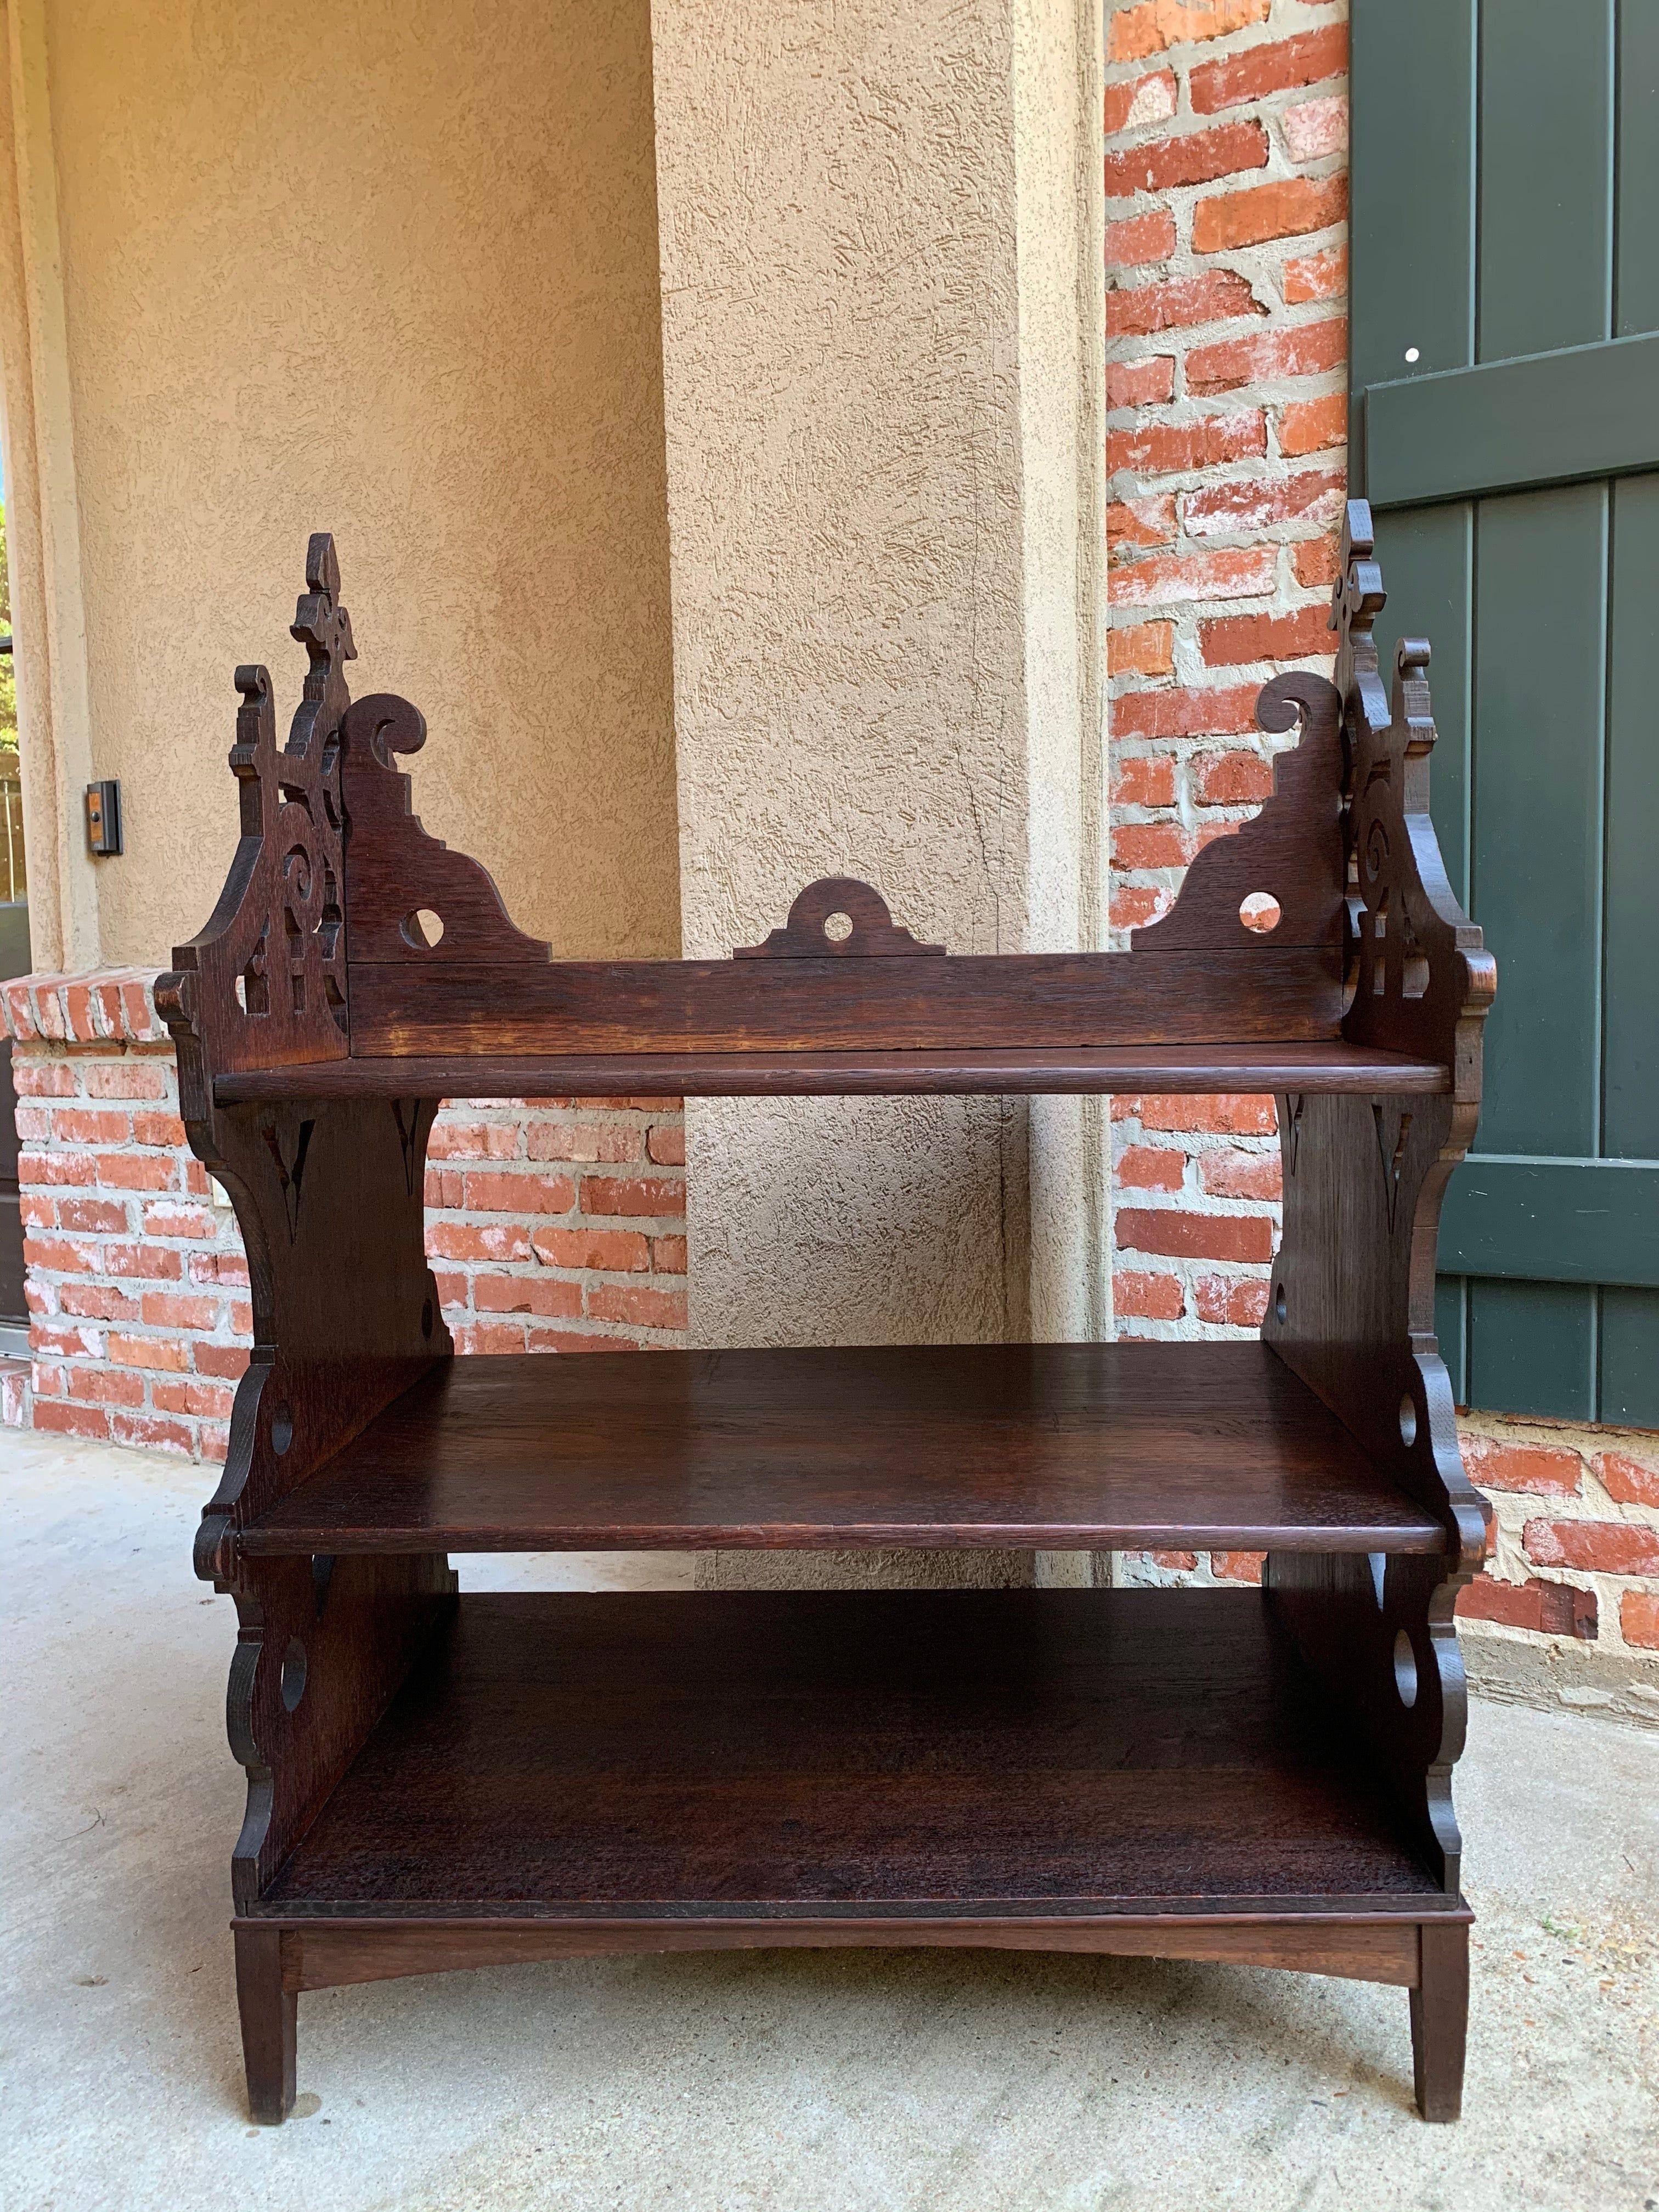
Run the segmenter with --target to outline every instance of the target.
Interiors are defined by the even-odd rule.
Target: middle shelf
[[[1160,1547],[1438,1553],[1445,1545],[1442,1524],[1376,1468],[1307,1387],[1261,1342],[1192,1344],[1005,1345],[473,1357],[442,1361],[317,1474],[240,1534],[246,1553],[1000,1547],[1074,1551]]]

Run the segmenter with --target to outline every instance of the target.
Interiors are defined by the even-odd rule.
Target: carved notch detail
[[[884,899],[871,885],[853,878],[825,878],[805,887],[795,898],[784,926],[773,931],[759,945],[734,948],[734,959],[788,957],[945,957],[945,946],[919,942],[906,927],[895,924]]]

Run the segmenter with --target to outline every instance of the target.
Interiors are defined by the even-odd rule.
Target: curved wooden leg
[[[1409,1991],[1416,2100],[1422,2116],[1426,2121],[1451,2122],[1460,2118],[1466,2048],[1469,1977],[1467,1925],[1423,1925],[1419,1930],[1419,1984]]]
[[[289,2116],[295,2097],[297,1999],[295,1988],[283,1986],[283,1929],[239,1927],[234,1929],[237,1984],[250,2117],[258,2124],[278,2125]]]

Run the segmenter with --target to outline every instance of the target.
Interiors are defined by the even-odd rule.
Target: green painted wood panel
[[[1601,1293],[1599,1390],[1596,1417],[1600,1420],[1659,1429],[1659,1291],[1609,1287]]]
[[[1436,1283],[1436,1330],[1441,1352],[1447,1367],[1455,1402],[1460,1406],[1470,1403],[1467,1347],[1467,1310],[1469,1285],[1466,1278],[1442,1274]]]
[[[1452,1274],[1659,1288],[1659,1163],[1606,1158],[1496,1158],[1473,1152],[1454,1180],[1443,1212],[1439,1248],[1440,1264]]]
[[[1590,1156],[1598,1150],[1603,736],[1607,491],[1589,485],[1481,501],[1476,519],[1475,636],[1472,908],[1498,953],[1501,988],[1486,1027],[1487,1090],[1479,1137],[1483,1151]]]
[[[1479,236],[1476,360],[1492,362],[1595,342],[1611,334],[1614,0],[1483,0],[1480,47]]]
[[[1602,1121],[1598,1149],[1609,1154],[1659,1158],[1659,698],[1654,681],[1656,603],[1659,599],[1659,475],[1622,481],[1613,490],[1607,793]]]
[[[1493,1410],[1581,1421],[1595,1420],[1597,1292],[1577,1286],[1474,1279],[1469,1285],[1468,1404]]]
[[[1606,343],[1659,334],[1659,0],[1352,0],[1352,475],[1377,506],[1379,550],[1390,594],[1378,641],[1387,657],[1402,629],[1431,636],[1437,745],[1431,781],[1433,815],[1452,878],[1498,957],[1500,993],[1489,1029],[1480,1156],[1452,1183],[1442,1255],[1458,1267],[1437,1285],[1437,1324],[1459,1401],[1498,1409],[1659,1425],[1659,1290],[1646,1282],[1651,1256],[1632,1207],[1595,1231],[1597,1190],[1650,1193],[1659,1138],[1659,731],[1645,667],[1659,575],[1659,343]],[[1489,1154],[1538,1156],[1538,1175],[1495,1170]],[[1499,1274],[1521,1263],[1582,1279]]]
[[[1363,408],[1366,495],[1378,509],[1659,467],[1659,336],[1647,334],[1368,386]]]
[[[1352,173],[1364,183],[1352,208],[1351,382],[1354,390],[1405,373],[1405,351],[1414,346],[1423,372],[1466,366],[1474,360],[1475,0],[1355,0],[1351,14]],[[1409,122],[1410,159],[1401,158],[1402,139]]]
[[[1619,20],[1619,113],[1616,191],[1616,246],[1613,333],[1620,336],[1659,329],[1659,6],[1655,0],[1623,0]]]

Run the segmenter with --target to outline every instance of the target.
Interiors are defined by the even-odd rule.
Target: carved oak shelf
[[[224,1105],[279,1099],[424,1096],[509,1097],[1072,1094],[1098,1095],[1136,1091],[1207,1093],[1333,1092],[1367,1096],[1450,1091],[1451,1069],[1407,1055],[1336,1042],[1311,1044],[1220,1044],[1188,1048],[1103,1047],[1060,1052],[1035,1047],[946,1052],[762,1051],[672,1054],[654,1053],[432,1059],[383,1057],[223,1076],[215,1083],[215,1103]]]
[[[1311,1673],[1251,1592],[1111,1591],[466,1595],[453,1634],[418,1667],[263,1900],[262,1913],[282,1919],[532,1921],[551,1936],[635,1915],[711,1933],[729,1917],[860,1924],[902,1939],[906,1920],[1012,1911],[1042,1919],[1321,1911],[1333,1950],[1352,1944],[1360,1921],[1402,1981],[1416,1960],[1418,1917],[1455,1923],[1468,1915],[1436,1887]],[[1182,1940],[1167,1929],[1159,1951],[1180,1956]]]
[[[396,759],[425,742],[421,715],[397,697],[348,698],[353,641],[330,539],[313,538],[295,627],[310,667],[286,746],[278,749],[267,672],[236,672],[241,839],[216,914],[156,988],[176,1042],[190,1141],[234,1204],[248,1251],[256,1342],[196,1559],[239,1608],[228,1714],[249,1799],[231,1864],[239,1997],[252,2114],[279,2121],[292,2106],[300,1990],[512,1958],[777,1943],[967,1943],[1244,1960],[1406,1986],[1419,2108],[1450,2119],[1461,2098],[1468,1953],[1450,1780],[1465,1723],[1453,1603],[1485,1553],[1486,1515],[1463,1471],[1431,1310],[1439,1201],[1474,1132],[1492,963],[1448,887],[1428,817],[1428,647],[1405,640],[1385,695],[1371,635],[1383,599],[1364,503],[1353,503],[1334,603],[1337,680],[1290,674],[1263,690],[1261,723],[1285,737],[1269,803],[1195,860],[1170,911],[1117,953],[958,957],[895,920],[878,891],[846,876],[810,884],[763,940],[723,961],[565,963],[512,925],[486,872],[422,830]],[[422,1243],[426,1143],[444,1097],[1115,1091],[1268,1091],[1279,1098],[1285,1225],[1258,1343],[921,1347],[455,1360]],[[1057,1551],[1245,1549],[1267,1554],[1261,1590],[457,1597],[452,1550],[989,1546]]]
[[[377,1552],[980,1546],[1042,1549],[1281,1548],[1441,1554],[1443,1527],[1370,1463],[1340,1423],[1261,1344],[1146,1344],[667,1352],[642,1360],[510,1356],[446,1362],[392,1404],[326,1466],[240,1533],[238,1547],[247,1556]]]

